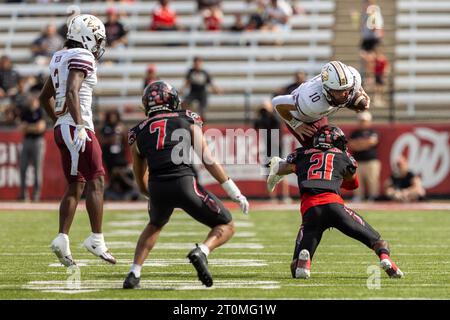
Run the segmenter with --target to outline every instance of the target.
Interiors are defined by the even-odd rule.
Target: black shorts
[[[380,40],[376,38],[372,38],[368,39],[364,39],[361,43],[361,49],[365,51],[369,51],[369,52],[374,50],[376,46],[380,43]]]
[[[199,105],[199,109],[201,110],[205,110],[207,108],[208,102],[208,96],[207,92],[201,93],[194,93],[190,92],[188,96],[185,97],[184,102],[185,103],[190,106],[193,101],[197,101]]]
[[[380,75],[376,74],[375,77],[375,81],[377,85],[384,85],[384,80],[382,75]]]
[[[150,181],[149,186],[150,199],[149,202],[149,209],[150,223],[156,226],[161,227],[165,225],[169,220],[172,213],[175,208],[181,208],[196,220],[203,224],[212,228],[221,224],[226,224],[232,221],[232,217],[229,211],[224,207],[222,202],[214,195],[199,185],[194,176],[185,176],[177,178],[161,181]]]
[[[360,216],[356,212],[342,204],[338,203],[331,203],[312,207],[307,210],[303,216],[302,224],[297,237],[293,258],[296,259],[301,250],[307,249],[312,257],[321,239],[323,232],[329,228],[336,228],[346,235],[361,242],[372,249],[375,244],[381,237],[379,233],[375,230]]]

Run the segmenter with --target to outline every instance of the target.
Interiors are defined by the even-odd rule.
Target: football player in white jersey
[[[370,99],[365,92],[361,85],[361,77],[358,71],[354,68],[339,61],[331,61],[322,67],[321,74],[303,83],[289,95],[282,95],[274,97],[272,101],[274,108],[280,116],[287,124],[288,129],[299,141],[305,147],[310,147],[312,144],[312,138],[315,132],[323,126],[328,124],[327,116],[336,112],[341,108],[348,108],[358,112],[369,109]]]
[[[73,17],[68,24],[67,40],[64,48],[54,54],[50,63],[50,74],[40,95],[40,102],[54,122],[54,136],[60,152],[64,172],[68,186],[60,204],[59,213],[59,235],[51,242],[51,248],[62,264],[68,267],[75,264],[70,250],[68,234],[82,193],[86,188],[86,208],[88,212],[92,233],[84,242],[84,247],[93,254],[114,265],[117,261],[111,254],[106,246],[102,231],[104,180],[105,172],[102,163],[102,154],[100,146],[95,136],[92,116],[92,91],[97,82],[96,69],[96,61],[102,56],[106,42],[105,28],[102,22],[95,16],[83,14]]]

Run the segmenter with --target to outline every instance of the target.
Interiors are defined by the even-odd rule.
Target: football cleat
[[[390,278],[400,278],[404,277],[404,273],[389,259],[382,259],[380,263],[380,267],[387,273]]]
[[[116,260],[114,256],[110,253],[103,240],[98,241],[100,240],[95,241],[92,237],[92,235],[85,240],[83,244],[86,249],[93,254],[98,257],[107,262],[111,264],[116,264]]]
[[[270,169],[269,175],[267,179],[267,190],[272,193],[278,183],[282,180],[284,176],[279,175],[275,174],[278,172],[279,165],[279,161],[280,162],[285,160],[279,157],[273,157],[270,161],[268,165]]]
[[[75,265],[76,265],[72,257],[69,244],[69,239],[67,235],[59,235],[52,241],[51,246],[52,253],[53,251],[59,260],[64,266],[69,267]]]
[[[297,264],[297,266],[295,270],[295,278],[302,279],[306,279],[310,278],[310,266],[311,264],[309,251],[305,249],[302,249],[298,257]]]
[[[141,278],[134,276],[136,275],[132,272],[129,272],[123,284],[123,289],[133,289],[140,288],[140,283],[139,285],[140,279]]]
[[[208,263],[206,255],[204,254],[198,246],[198,244],[196,244],[196,248],[192,249],[187,256],[194,267],[196,269],[199,280],[207,287],[211,287],[213,285],[213,281],[212,276],[209,271],[208,268]]]

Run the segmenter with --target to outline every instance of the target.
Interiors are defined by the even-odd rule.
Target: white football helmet
[[[86,14],[82,14],[76,16],[69,21],[68,26],[67,39],[75,41],[81,43],[83,47],[91,52],[95,56],[97,60],[102,56],[105,50],[106,40],[106,34],[104,25],[101,20],[96,17],[92,15]]]
[[[352,67],[350,67],[339,61],[331,61],[322,67],[321,73],[322,87],[322,91],[329,103],[337,106],[344,105],[349,101],[353,95],[353,90],[356,84],[356,75],[351,71],[355,70],[359,77],[359,81],[361,84],[361,78],[358,71]],[[343,103],[337,103],[334,99],[332,95],[330,94],[330,90],[351,90],[347,101]]]

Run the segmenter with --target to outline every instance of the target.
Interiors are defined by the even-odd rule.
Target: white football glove
[[[89,141],[93,141],[89,137],[85,128],[85,125],[76,125],[76,128],[74,132],[73,144],[77,152],[79,152],[81,148],[81,152],[85,151],[86,144],[86,140]]]
[[[241,192],[234,182],[230,179],[227,180],[227,181],[221,184],[222,188],[226,191],[231,200],[232,200],[239,203],[241,209],[244,214],[248,214],[249,208],[249,204],[245,196],[241,194]]]
[[[270,161],[269,165],[270,171],[269,175],[267,179],[267,189],[269,192],[273,192],[276,186],[284,177],[285,176],[279,175],[277,174],[280,162],[286,160],[279,157],[273,157]]]

